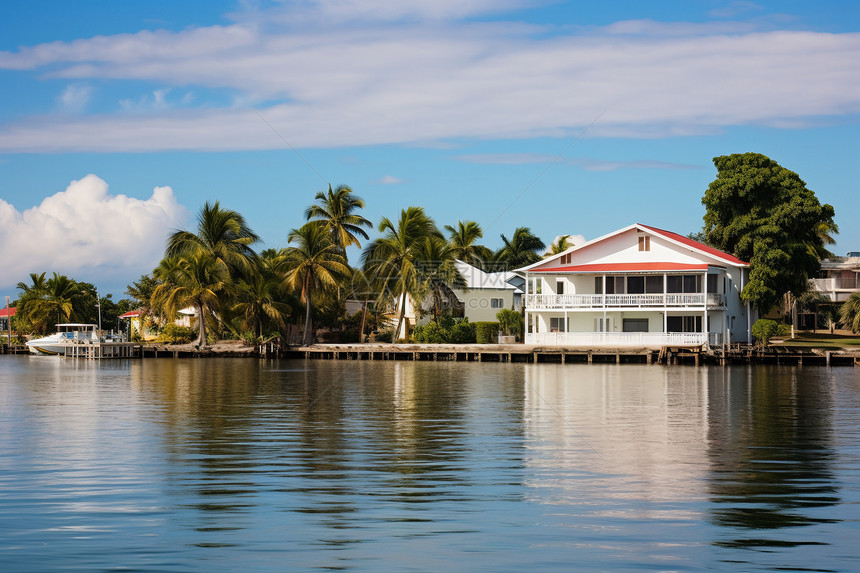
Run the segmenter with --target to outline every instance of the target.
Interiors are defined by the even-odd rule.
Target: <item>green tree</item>
[[[420,284],[418,289],[419,297],[416,303],[421,302],[426,296],[430,296],[433,301],[434,322],[438,321],[443,299],[446,295],[450,298],[455,296],[451,289],[467,290],[467,284],[465,279],[460,273],[456,265],[457,258],[454,254],[454,250],[451,244],[438,235],[431,234],[418,243],[419,273]]]
[[[853,293],[845,303],[840,308],[839,312],[840,320],[845,327],[850,329],[854,333],[860,331],[860,293]]]
[[[354,212],[365,207],[364,201],[360,197],[353,195],[351,188],[345,185],[338,186],[333,192],[330,184],[327,193],[322,191],[316,194],[315,199],[318,203],[307,208],[305,215],[308,221],[315,220],[326,229],[330,236],[330,240],[346,259],[345,249],[349,246],[361,247],[358,236],[366,240],[368,236],[362,227],[372,227],[372,222]]]
[[[259,339],[263,339],[265,327],[270,324],[279,331],[284,331],[286,324],[286,319],[291,311],[290,307],[280,299],[280,289],[282,281],[278,276],[257,270],[236,286],[236,300],[232,309],[240,315],[242,326],[246,332],[252,333]]]
[[[301,301],[306,307],[303,341],[304,346],[313,344],[313,332],[311,322],[311,309],[317,291],[328,288],[337,288],[342,280],[350,275],[350,270],[338,247],[332,243],[331,238],[326,228],[314,222],[309,222],[300,228],[292,230],[287,240],[295,245],[284,250],[289,269],[285,276],[285,284],[301,293]]]
[[[399,301],[400,310],[395,333],[402,334],[405,339],[407,333],[401,331],[404,320],[407,295],[411,295],[415,301],[420,299],[421,277],[421,252],[425,239],[429,237],[443,238],[432,219],[426,215],[422,208],[411,206],[403,210],[396,225],[384,216],[377,229],[385,235],[370,243],[362,253],[361,260],[365,274],[375,283],[379,284],[383,299],[392,298]]]
[[[817,272],[826,234],[835,230],[833,206],[822,205],[796,173],[784,168],[763,154],[745,153],[718,157],[713,160],[718,172],[717,177],[709,186],[702,200],[707,209],[704,218],[707,243],[749,262],[751,266],[750,275],[741,295],[763,313],[775,306],[786,291],[798,296],[806,290],[809,277]]]
[[[449,233],[448,239],[453,257],[477,267],[481,267],[484,263],[493,259],[493,252],[488,248],[482,245],[476,243],[477,240],[483,237],[483,232],[479,224],[473,221],[458,221],[457,228],[447,225],[443,228]]]
[[[542,256],[538,253],[546,249],[546,246],[542,240],[533,234],[528,227],[518,227],[514,232],[510,240],[503,234],[501,236],[504,245],[496,254],[496,260],[507,264],[509,268],[514,269],[522,267],[540,261]]]
[[[256,254],[251,246],[260,240],[246,222],[243,216],[234,210],[222,209],[217,201],[213,204],[205,203],[197,217],[197,234],[183,230],[177,231],[168,238],[165,254],[165,258],[181,257],[191,253],[204,253],[233,278],[249,273],[253,268]]]
[[[197,345],[203,348],[207,343],[206,324],[221,303],[220,295],[229,281],[229,275],[225,267],[202,250],[198,250],[185,256],[163,260],[155,272],[161,282],[154,291],[152,297],[153,306],[161,309],[164,315],[171,319],[183,308],[192,307],[196,309],[198,318],[198,334]]]
[[[550,246],[550,250],[546,256],[551,256],[559,254],[574,246],[573,242],[570,241],[570,235],[569,234],[565,235],[562,235],[555,240]]]

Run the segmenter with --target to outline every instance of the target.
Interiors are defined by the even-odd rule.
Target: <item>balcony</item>
[[[707,297],[707,308],[723,308],[727,305],[725,295],[712,293],[706,295],[701,293],[695,294],[665,293],[667,294],[565,294],[560,295],[552,294],[529,294],[526,299],[526,308],[532,310],[595,310],[607,308],[640,309],[675,308],[696,308],[701,309],[704,305]]]
[[[718,333],[696,333],[688,332],[678,333],[644,332],[625,333],[621,332],[559,332],[555,333],[530,333],[526,335],[525,343],[530,344],[552,346],[564,346],[594,348],[620,348],[627,347],[660,348],[664,346],[699,346],[704,344],[717,345],[722,344],[722,335]]]

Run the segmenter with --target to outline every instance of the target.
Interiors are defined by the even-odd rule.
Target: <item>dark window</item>
[[[683,278],[683,293],[696,293],[701,292],[700,285],[700,275],[685,275]]]
[[[641,294],[645,292],[645,277],[641,276],[628,276],[627,279],[627,294]]]
[[[666,318],[667,328],[667,332],[701,332],[702,320],[702,316],[670,316]]]
[[[648,332],[648,318],[636,319],[632,319],[624,318],[622,321],[622,326],[623,332]]]
[[[557,280],[557,285],[556,294],[560,294],[558,295],[564,294],[564,281],[559,280],[558,282]]]
[[[645,278],[645,293],[663,293],[663,276],[649,276]]]
[[[718,275],[714,274],[707,274],[707,293],[717,293]]]
[[[594,292],[597,294],[603,294],[603,277],[595,277],[595,287]]]
[[[683,293],[683,280],[681,276],[673,275],[667,277],[667,293]]]

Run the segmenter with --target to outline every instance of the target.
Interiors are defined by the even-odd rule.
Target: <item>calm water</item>
[[[611,571],[858,571],[860,564],[860,374],[853,368],[752,367],[710,368],[622,365],[560,365],[222,360],[73,361],[53,358],[0,356],[0,563],[3,571],[272,571],[334,569],[365,571],[511,571],[554,570]]]

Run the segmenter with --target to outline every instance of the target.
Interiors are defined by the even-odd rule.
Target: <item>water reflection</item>
[[[792,368],[705,368],[660,366],[218,360],[68,361],[0,361],[0,561],[17,571],[58,569],[70,561],[82,570],[107,570],[119,564],[135,570],[335,569],[376,570],[659,570],[850,569],[855,556],[860,490],[860,383],[850,370]]]
[[[838,522],[827,509],[840,503],[839,488],[832,465],[837,456],[833,446],[833,383],[817,371],[805,372],[802,380],[797,369],[749,368],[725,370],[720,384],[715,384],[712,390],[709,457],[711,462],[710,491],[714,504],[711,516],[715,523],[728,529],[732,533],[716,543],[730,547],[783,547],[823,544],[821,540],[806,540],[802,532],[795,529],[788,538],[777,530]]]

